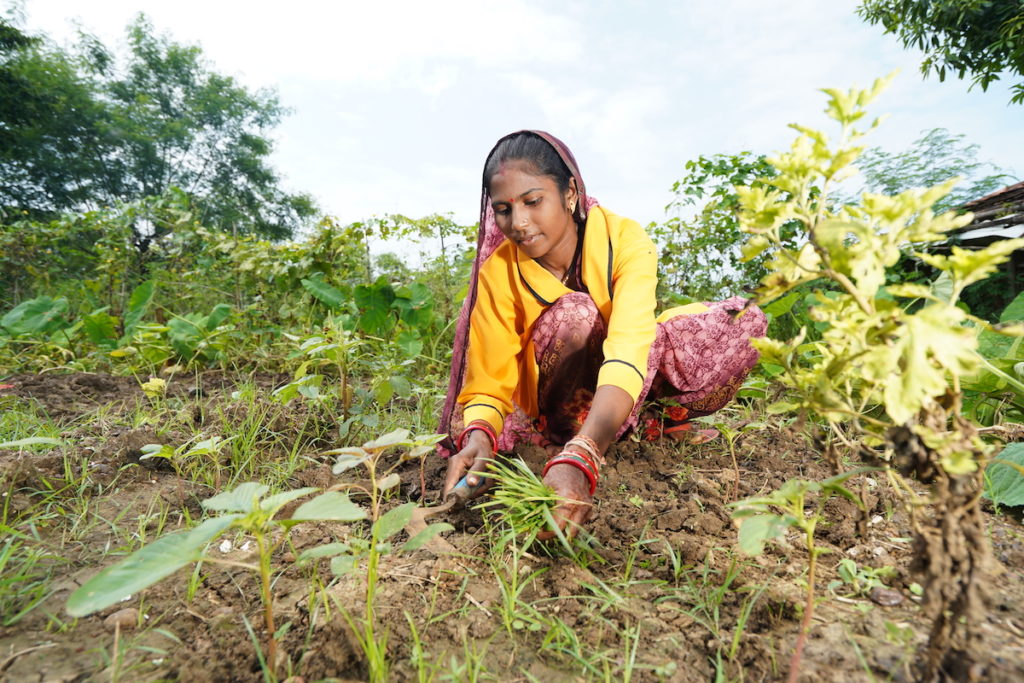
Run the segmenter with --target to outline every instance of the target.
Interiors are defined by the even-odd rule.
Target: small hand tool
[[[464,476],[448,494],[442,504],[430,507],[418,507],[414,509],[411,519],[404,527],[410,538],[427,528],[427,519],[461,507],[477,492],[485,485],[486,481],[482,478],[476,486],[470,486]],[[437,552],[456,552],[455,548],[443,538],[435,536],[423,546]]]

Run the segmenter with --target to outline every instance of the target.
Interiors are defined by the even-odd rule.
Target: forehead
[[[505,199],[505,195],[514,196],[532,189],[557,190],[557,185],[553,178],[546,175],[538,174],[535,165],[525,160],[508,160],[501,163],[489,182],[489,193],[496,199]]]

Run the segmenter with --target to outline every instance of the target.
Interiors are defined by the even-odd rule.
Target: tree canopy
[[[921,49],[926,55],[920,67],[924,74],[935,72],[942,81],[949,71],[961,79],[969,74],[974,85],[979,85],[984,90],[1005,71],[1024,78],[1024,2],[1015,0],[863,0],[857,11],[860,16],[872,24],[881,24],[887,32],[897,34],[904,47]],[[1024,103],[1024,79],[1012,86],[1011,103]]]
[[[317,210],[308,196],[283,191],[280,178],[268,161],[272,148],[270,134],[285,112],[272,90],[250,91],[230,77],[215,72],[198,47],[181,45],[160,34],[141,13],[127,29],[127,54],[116,55],[94,37],[83,35],[73,48],[60,48],[42,36],[31,36],[0,18],[0,209],[43,218],[68,210],[85,210],[165,194],[174,186],[189,194],[200,219],[207,225],[275,238],[287,237]],[[144,249],[153,235],[140,227],[138,245]]]

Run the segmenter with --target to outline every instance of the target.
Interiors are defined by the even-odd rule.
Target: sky
[[[273,88],[291,112],[275,132],[273,161],[289,190],[312,193],[323,210],[346,223],[391,213],[419,216],[449,212],[466,225],[478,219],[480,175],[486,154],[501,135],[523,128],[545,129],[564,140],[574,152],[590,194],[613,211],[646,224],[664,218],[673,183],[684,175],[684,163],[702,154],[775,151],[787,147],[796,134],[786,124],[797,122],[835,132],[822,113],[826,99],[819,88],[863,86],[898,68],[900,74],[869,110],[872,115],[888,114],[888,120],[865,141],[892,151],[906,149],[923,131],[940,126],[980,146],[979,156],[1021,178],[1024,170],[1024,105],[1009,105],[1009,81],[969,91],[969,82],[921,77],[920,53],[903,49],[896,38],[858,19],[855,0],[704,0],[538,2],[530,0],[336,1],[134,0],[24,0],[25,28],[46,33],[59,42],[73,40],[79,26],[111,46],[124,44],[124,28],[139,11],[177,42],[200,45],[215,70],[235,77],[249,88]]]

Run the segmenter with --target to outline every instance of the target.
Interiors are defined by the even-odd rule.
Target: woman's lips
[[[537,241],[538,235],[532,235],[518,240],[518,244],[522,246],[528,246]]]

